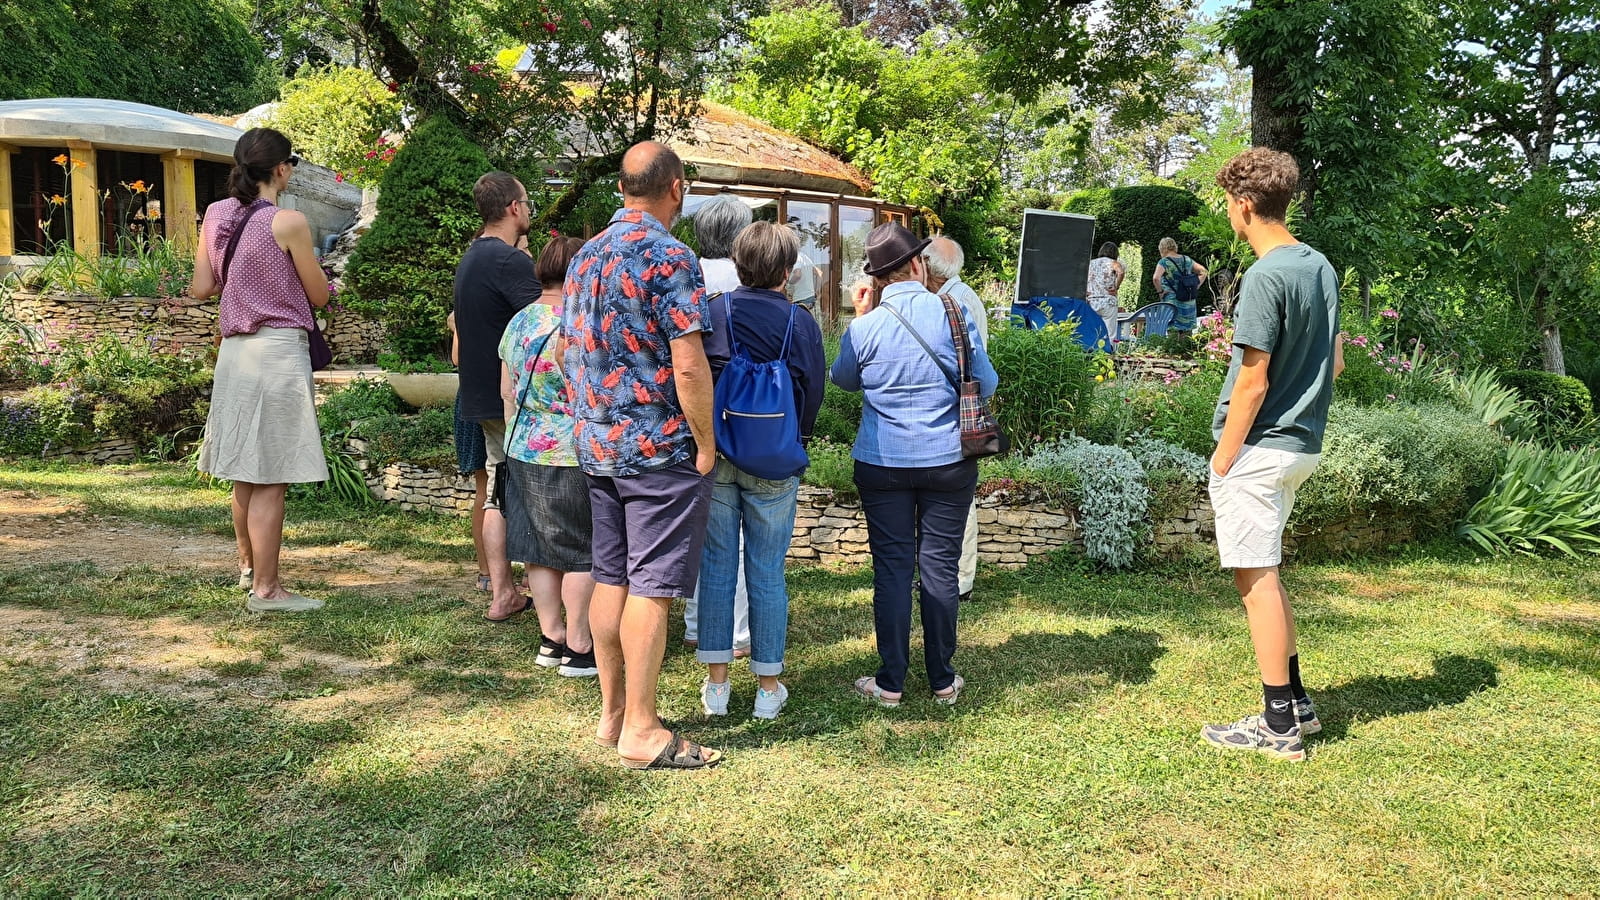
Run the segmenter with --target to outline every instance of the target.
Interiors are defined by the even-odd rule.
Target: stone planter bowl
[[[415,407],[448,407],[454,404],[458,388],[458,377],[456,373],[387,373],[387,380],[401,400]]]

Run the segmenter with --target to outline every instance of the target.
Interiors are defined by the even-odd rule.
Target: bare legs
[[[241,568],[253,568],[253,592],[258,598],[266,600],[279,599],[288,595],[280,583],[279,560],[282,538],[286,484],[257,485],[235,482],[233,488],[233,517]]]
[[[672,735],[658,720],[656,701],[658,680],[664,654],[671,598],[648,598],[629,595],[624,586],[596,585],[590,615],[602,696],[602,713],[596,736],[604,743],[616,739],[619,754],[628,758],[646,760],[653,759]]]
[[[542,633],[548,639],[563,644],[575,653],[587,652],[593,645],[589,623],[591,596],[595,590],[595,584],[588,573],[563,573],[558,570],[540,566],[528,566],[528,581]],[[565,610],[565,622],[561,616]]]
[[[472,531],[478,575],[485,576],[489,574],[484,538],[485,504],[487,496],[487,470],[480,469],[474,472],[475,493],[472,509]]]
[[[511,565],[506,555],[506,523],[500,509],[485,509],[483,517],[483,543],[491,581],[492,600],[487,615],[490,619],[502,619],[520,612],[524,608],[522,596],[513,581]]]
[[[1235,570],[1235,583],[1244,603],[1262,682],[1268,685],[1289,685],[1289,657],[1296,652],[1296,637],[1294,619],[1277,567],[1264,568],[1240,568]]]

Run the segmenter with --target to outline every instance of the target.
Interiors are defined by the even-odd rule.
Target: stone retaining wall
[[[136,462],[140,448],[134,439],[117,437],[98,441],[83,447],[70,447],[47,450],[38,457],[45,460],[60,461],[73,463],[118,464]]]
[[[980,560],[1003,567],[1016,567],[1067,546],[1084,549],[1078,511],[1039,503],[1019,502],[999,492],[977,500]],[[862,565],[871,561],[865,517],[857,498],[837,496],[833,490],[802,484],[799,490],[797,518],[788,561],[806,565]],[[400,462],[373,471],[361,462],[372,495],[404,509],[467,516],[474,497],[473,480],[454,473]],[[1324,555],[1354,553],[1385,549],[1415,539],[1411,521],[1378,510],[1369,514],[1285,534],[1285,551]],[[1209,551],[1215,540],[1215,518],[1203,489],[1199,487],[1189,507],[1154,522],[1145,543],[1145,554],[1170,559],[1194,548]],[[359,453],[361,441],[351,443]]]
[[[125,341],[148,340],[173,348],[211,349],[216,331],[217,303],[212,299],[124,297],[109,299],[75,295],[17,293],[13,296],[17,317],[23,323],[40,328],[48,339],[58,341],[73,337],[87,338],[109,333]],[[370,360],[383,348],[382,325],[346,311],[334,315],[330,324],[326,315],[318,316],[337,361]]]
[[[1174,374],[1180,376],[1189,374],[1200,366],[1200,361],[1174,359],[1154,356],[1118,355],[1113,358],[1115,367],[1119,376],[1127,378],[1150,380],[1162,380]]]

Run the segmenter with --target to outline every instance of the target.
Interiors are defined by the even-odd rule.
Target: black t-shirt
[[[517,312],[540,298],[542,288],[535,275],[534,262],[528,255],[497,238],[487,237],[474,241],[458,264],[454,282],[454,309],[459,348],[459,399],[462,416],[468,420],[503,419],[504,410],[500,395],[500,363],[498,348],[506,326]]]

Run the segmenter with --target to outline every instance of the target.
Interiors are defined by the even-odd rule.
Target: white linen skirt
[[[211,402],[198,469],[218,478],[254,484],[325,482],[329,477],[316,415],[307,333],[303,329],[262,327],[255,333],[230,336],[223,340],[217,359]]]

